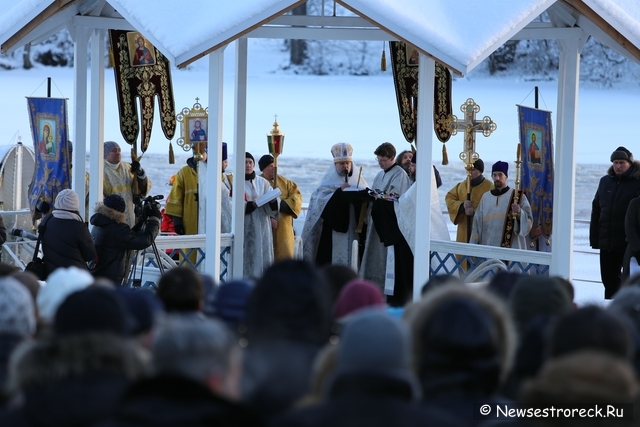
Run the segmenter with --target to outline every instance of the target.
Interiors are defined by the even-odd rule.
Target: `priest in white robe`
[[[387,296],[387,303],[393,306],[402,306],[411,298],[413,281],[413,254],[399,228],[394,206],[397,201],[411,186],[411,182],[405,170],[394,163],[396,151],[392,144],[385,142],[374,151],[381,169],[374,180],[372,187],[373,192],[377,194],[370,204],[367,217],[368,224],[367,235],[360,273],[363,278],[378,284]]]
[[[492,166],[492,178],[494,182],[494,189],[484,194],[475,213],[471,235],[469,243],[501,247],[506,247],[527,250],[526,236],[531,230],[533,220],[530,204],[524,193],[520,194],[518,203],[515,203],[514,196],[515,190],[506,185],[508,174],[508,163],[499,161]]]
[[[357,271],[357,259],[353,259],[355,254],[352,249],[354,240],[365,240],[356,231],[361,211],[362,202],[356,193],[367,188],[367,183],[352,161],[353,147],[347,143],[338,143],[331,148],[334,164],[329,167],[318,187],[311,196],[301,237],[303,242],[303,257],[316,265],[336,264],[349,265]]]
[[[252,155],[247,152],[245,162],[245,176],[244,195],[245,201],[243,274],[245,278],[257,279],[261,277],[264,270],[272,264],[274,260],[272,231],[277,225],[277,199],[258,207],[255,200],[273,189],[267,180],[254,174],[255,161]]]

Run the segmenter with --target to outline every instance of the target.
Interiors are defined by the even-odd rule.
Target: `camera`
[[[161,200],[165,197],[162,195],[156,195],[154,196],[148,196],[144,199],[140,199],[136,205],[136,209],[140,208],[140,215],[143,221],[146,221],[149,215],[149,211],[154,208],[160,209],[160,204],[157,200]],[[136,216],[138,213],[136,210]]]

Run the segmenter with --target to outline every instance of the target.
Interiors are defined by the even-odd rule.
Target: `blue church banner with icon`
[[[42,212],[36,209],[39,202],[43,201],[49,203],[52,208],[58,192],[71,187],[70,175],[71,171],[71,160],[69,155],[67,109],[67,100],[59,98],[35,98],[27,97],[29,115],[35,155],[35,168],[33,180],[29,189],[29,204],[34,224],[37,219],[42,218]]]
[[[553,185],[554,175],[552,129],[551,112],[518,105],[518,111],[520,135],[522,167],[522,188],[530,202],[533,216],[533,228],[541,226],[544,237],[548,239],[552,231],[553,205]]]

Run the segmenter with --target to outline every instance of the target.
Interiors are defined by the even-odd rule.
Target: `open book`
[[[276,188],[258,197],[255,201],[256,205],[260,207],[273,200],[280,196],[282,194],[280,188]]]

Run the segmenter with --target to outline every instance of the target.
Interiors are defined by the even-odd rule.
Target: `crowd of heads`
[[[408,415],[426,418],[416,425],[428,425],[428,419],[442,420],[437,425],[478,425],[482,420],[472,414],[474,403],[518,402],[527,406],[555,402],[566,405],[606,402],[636,403],[639,390],[637,376],[640,365],[640,288],[631,281],[606,308],[593,305],[575,306],[573,287],[566,279],[500,272],[486,283],[470,285],[452,276],[434,276],[423,286],[420,300],[408,303],[401,312],[387,308],[381,289],[346,266],[333,265],[319,268],[299,259],[274,263],[257,281],[233,280],[219,284],[189,268],[176,267],[162,275],[156,290],[117,288],[76,268],[58,269],[42,287],[33,276],[4,265],[0,272],[0,346],[5,352],[0,372],[4,406],[0,412],[0,422],[19,415],[31,419],[56,414],[52,405],[43,405],[35,416],[31,406],[47,396],[62,406],[66,396],[93,407],[93,421],[119,420],[139,400],[157,394],[149,384],[162,390],[192,386],[225,407],[218,417],[284,426],[304,424],[304,420],[343,407],[345,417],[396,416],[400,426]],[[181,404],[180,391],[166,391],[167,407]],[[87,416],[86,411],[72,410],[73,416]],[[378,397],[392,403],[372,405]],[[569,425],[547,420],[545,425]],[[360,407],[352,402],[370,402]],[[143,416],[153,419],[153,410]],[[114,394],[102,397],[106,389]]]

